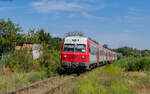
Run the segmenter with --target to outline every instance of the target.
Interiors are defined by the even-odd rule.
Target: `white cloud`
[[[68,15],[70,16],[68,17],[75,17],[77,15],[73,13]]]
[[[144,17],[140,17],[132,16],[124,16],[124,18],[131,21],[132,20],[144,20]]]
[[[17,6],[0,6],[0,11],[4,11],[11,10],[15,10],[19,8],[25,8],[21,6],[19,6],[15,7]]]
[[[0,7],[0,11],[7,10],[10,8],[8,7]]]
[[[70,0],[70,2],[67,1],[69,0],[41,0],[39,1],[35,1],[30,3],[30,6],[34,7],[36,9],[40,12],[44,12],[46,13],[54,11],[86,11],[98,9],[103,9],[105,6],[104,5],[94,6],[91,4],[91,5],[88,3],[83,2],[85,3],[79,3],[79,1],[77,0]],[[88,1],[93,2],[98,0],[85,0],[83,1]]]
[[[128,14],[132,14],[133,15],[138,14],[136,12],[130,11],[129,10]]]
[[[82,15],[88,18],[100,20],[104,20],[104,17],[99,17],[89,14],[86,12],[82,12]]]
[[[16,9],[16,7],[0,7],[0,11],[11,10],[12,9]]]
[[[141,11],[140,10],[136,8],[128,8],[128,14],[134,15],[138,13],[137,12]]]
[[[138,11],[138,9],[134,8],[128,8],[129,11]]]
[[[58,10],[63,11],[67,11],[79,9],[82,7],[74,3],[67,3],[63,1],[58,2],[56,1],[40,1],[38,2],[32,2],[30,5],[37,9],[38,11],[43,12],[58,11]]]

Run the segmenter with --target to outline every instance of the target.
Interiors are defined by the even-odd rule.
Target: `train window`
[[[86,45],[84,44],[76,44],[78,45],[72,44],[65,44],[64,47],[64,52],[86,52]]]
[[[104,50],[100,49],[100,56],[103,56],[103,51]]]
[[[75,44],[65,44],[64,47],[64,51],[67,52],[74,52],[74,50]]]
[[[96,55],[97,53],[97,49],[94,45],[90,44],[89,47],[89,53],[93,55]]]
[[[98,56],[99,54],[99,48],[97,48],[97,52],[96,52]]]
[[[75,47],[75,52],[86,52],[86,45],[84,44],[77,44]]]
[[[90,54],[93,54],[93,47],[90,43],[89,48],[90,52],[89,50]]]
[[[91,48],[89,46],[89,53],[91,53]]]
[[[94,46],[93,45],[94,49],[94,55],[98,54],[97,53],[97,48]]]

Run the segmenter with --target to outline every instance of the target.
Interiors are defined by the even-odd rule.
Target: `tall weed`
[[[94,71],[90,73],[81,80],[79,85],[76,88],[76,94],[132,94],[132,91],[130,87],[127,83],[123,77],[124,71],[124,70],[118,67],[115,67],[108,65],[106,67],[101,70],[97,71]]]
[[[27,73],[13,73],[10,75],[4,75],[0,77],[0,94],[4,94],[9,92],[12,91],[20,89],[37,81],[38,81],[42,80],[46,78],[45,73],[41,72],[31,72]]]

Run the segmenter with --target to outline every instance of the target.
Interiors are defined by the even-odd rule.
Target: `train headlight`
[[[68,56],[64,55],[64,59],[65,58]]]
[[[82,56],[83,60],[85,57],[86,56]]]

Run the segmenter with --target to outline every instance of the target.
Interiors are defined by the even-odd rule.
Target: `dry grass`
[[[0,94],[2,94],[17,90],[22,88],[33,83],[37,81],[39,81],[44,79],[43,77],[44,73],[40,72],[36,72],[24,73],[11,72],[11,73],[8,74],[10,75],[4,75],[3,72],[0,76]]]
[[[133,89],[133,93],[136,94],[150,94],[150,76],[148,72],[127,72],[125,76],[128,81],[130,85]]]

